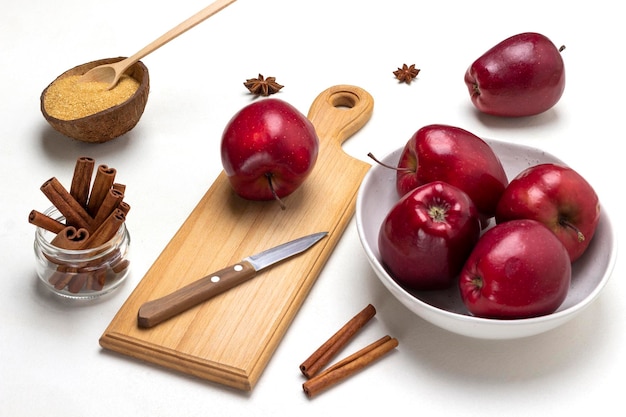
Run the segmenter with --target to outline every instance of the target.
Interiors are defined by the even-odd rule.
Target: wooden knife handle
[[[256,275],[256,271],[248,261],[243,261],[222,269],[193,282],[161,298],[146,302],[139,308],[138,315],[138,323],[139,327],[146,328],[152,327],[201,303],[244,282]]]

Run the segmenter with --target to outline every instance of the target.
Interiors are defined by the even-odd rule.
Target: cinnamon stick
[[[52,239],[50,243],[54,246],[59,248],[73,250],[78,249],[82,249],[89,237],[89,232],[85,229],[77,229],[72,226],[67,226]]]
[[[117,190],[124,194],[126,189],[126,185],[125,184],[117,183],[113,183],[112,186],[112,188]]]
[[[116,169],[109,167],[106,165],[100,165],[97,169],[87,207],[87,212],[94,216],[104,199],[109,190],[113,186],[116,174]]]
[[[131,206],[126,202],[125,201],[121,201],[118,206],[118,210],[119,208],[126,216],[130,210]]]
[[[67,286],[71,281],[73,277],[74,272],[71,267],[61,271],[56,271],[54,275],[48,281],[53,285],[56,290],[61,290]]]
[[[130,262],[128,259],[124,259],[122,258],[115,262],[110,265],[110,269],[115,273],[120,273],[129,266]]]
[[[108,242],[117,232],[125,220],[125,216],[121,209],[115,209],[89,237],[85,242],[84,248],[94,248]]]
[[[58,233],[62,231],[65,227],[63,223],[44,214],[36,210],[32,210],[29,214],[28,218],[30,223],[36,226],[49,231],[53,233]]]
[[[95,159],[84,156],[77,159],[69,192],[81,206],[86,207],[90,191],[91,179],[95,165]]]
[[[88,229],[93,219],[91,217],[83,207],[78,203],[58,180],[56,177],[52,177],[41,186],[41,190],[62,215],[65,217],[68,225],[72,225],[78,228],[83,228]]]
[[[65,272],[59,268],[55,271],[54,271],[52,275],[48,278],[48,282],[52,285],[56,287],[57,284],[68,275]]]
[[[92,225],[93,230],[97,229],[102,223],[119,205],[122,200],[123,200],[124,194],[118,190],[110,188],[107,192],[102,202],[95,213],[94,218]]]
[[[398,340],[387,335],[337,363],[316,376],[303,383],[302,387],[306,395],[310,398],[316,395],[322,391],[338,383],[366,367],[386,354],[398,346]]]
[[[81,291],[85,285],[88,279],[88,277],[94,274],[94,272],[83,273],[79,272],[75,273],[67,285],[68,291],[75,294]]]
[[[97,270],[92,274],[87,277],[87,281],[85,285],[85,289],[86,288],[93,291],[101,291],[106,283],[106,271],[104,268]]]
[[[309,379],[322,369],[337,353],[340,349],[344,347],[347,343],[376,313],[374,306],[369,304],[349,321],[300,365],[301,372]]]

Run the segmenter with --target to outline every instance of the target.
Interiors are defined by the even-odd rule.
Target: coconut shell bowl
[[[41,111],[44,117],[53,129],[66,136],[83,142],[96,143],[101,143],[109,141],[122,135],[134,128],[139,121],[144,111],[148,98],[150,86],[148,68],[140,61],[134,64],[124,73],[136,81],[130,96],[120,103],[88,115],[80,115],[76,117],[67,116],[61,117],[52,110],[48,94],[52,94],[51,89],[55,84],[68,77],[82,75],[92,68],[104,64],[120,61],[123,57],[97,60],[74,67],[59,76],[41,93]],[[66,101],[70,102],[74,99],[69,94]],[[121,82],[112,89],[120,88]]]

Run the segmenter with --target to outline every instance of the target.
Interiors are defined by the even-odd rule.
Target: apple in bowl
[[[480,236],[481,227],[479,215],[475,205],[469,196],[460,189],[442,181],[435,181],[418,187],[404,195],[393,207],[385,218],[381,226],[378,245],[383,263],[397,281],[406,288],[426,290],[444,289],[453,285],[466,260]]]
[[[528,219],[518,219],[499,224],[485,232],[473,249],[460,273],[459,286],[462,300],[470,313],[475,316],[500,319],[515,319],[541,316],[554,313],[566,298],[571,282],[571,264],[568,252],[557,236],[541,222]]]
[[[551,163],[544,163],[531,166],[521,172],[513,179],[505,190],[496,209],[496,222],[501,223],[516,219],[533,219],[541,222],[551,229],[566,248],[572,263],[581,257],[593,238],[600,216],[600,204],[598,196],[593,188],[580,174],[570,167],[561,164]]]

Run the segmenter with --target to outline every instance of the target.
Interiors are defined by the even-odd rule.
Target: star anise
[[[263,78],[265,77],[259,73],[258,78],[247,79],[244,85],[252,94],[266,96],[277,93],[284,86],[277,83],[275,77],[271,77]]]
[[[420,73],[420,69],[415,68],[415,64],[408,66],[405,64],[403,64],[402,68],[399,68],[395,71],[393,73],[400,82],[404,82],[410,84],[413,79]]]

